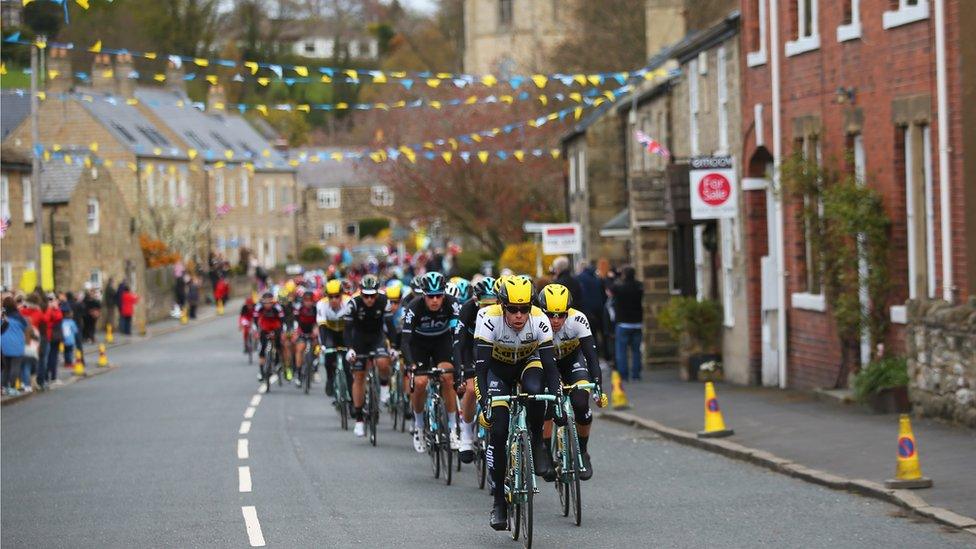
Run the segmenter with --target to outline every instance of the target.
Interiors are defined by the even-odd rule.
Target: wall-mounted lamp
[[[856,88],[852,87],[846,87],[841,86],[837,88],[835,98],[835,103],[840,104],[846,104],[844,103],[854,104],[856,95]]]

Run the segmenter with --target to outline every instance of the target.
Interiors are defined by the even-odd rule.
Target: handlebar
[[[521,393],[516,395],[504,395],[492,397],[491,396],[490,403],[501,402],[508,403],[513,400],[522,401],[530,401],[528,400],[553,402],[557,399],[555,395],[539,394],[534,395],[525,393]]]
[[[563,385],[562,389],[565,393],[575,389],[591,390],[596,388],[596,384],[592,382],[588,382],[584,383],[579,383],[571,385]]]
[[[323,349],[323,353],[328,354],[343,353],[348,350],[346,347],[324,347]]]

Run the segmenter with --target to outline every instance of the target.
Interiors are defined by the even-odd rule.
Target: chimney
[[[134,70],[133,58],[130,54],[121,54],[116,59],[116,73],[115,75],[120,95],[127,99],[133,99],[137,80],[129,77]]]
[[[182,66],[178,67],[172,62],[168,62],[165,75],[166,76],[165,85],[165,89],[182,94],[185,92],[184,77],[185,74]]]
[[[652,57],[666,47],[679,41],[686,34],[686,28],[684,0],[646,0],[645,7],[646,22],[645,29],[647,53],[648,58]]]
[[[96,54],[91,71],[91,79],[93,92],[116,95],[118,91],[113,67],[110,56],[106,54]]]
[[[52,94],[59,94],[69,92],[73,86],[73,75],[68,50],[61,48],[52,48],[49,52],[49,56],[47,62],[47,73],[45,83],[47,93]]]
[[[226,98],[223,86],[218,84],[219,85],[211,85],[208,91],[207,98],[207,113],[222,112],[226,111]]]

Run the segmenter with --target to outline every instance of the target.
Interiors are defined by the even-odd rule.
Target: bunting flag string
[[[363,83],[382,84],[397,83],[408,89],[419,84],[434,88],[446,85],[462,88],[476,84],[491,87],[506,83],[513,89],[517,89],[524,83],[530,83],[540,90],[551,84],[559,83],[567,87],[598,87],[615,82],[620,86],[633,79],[651,80],[659,76],[661,69],[653,70],[642,68],[632,71],[619,71],[587,74],[583,73],[564,73],[516,75],[501,77],[491,74],[477,75],[458,73],[424,71],[420,72],[396,71],[271,63],[251,60],[237,61],[228,59],[193,57],[175,54],[164,54],[106,47],[99,38],[90,46],[77,45],[73,43],[48,43],[38,39],[33,41],[22,38],[20,32],[15,32],[2,39],[6,44],[34,45],[41,49],[52,48],[71,50],[77,49],[114,56],[125,55],[150,60],[166,60],[178,69],[185,65],[201,68],[220,68],[233,69],[255,76],[259,73],[272,75],[283,82],[286,78],[297,84],[300,77],[311,81],[332,81],[339,78],[351,83]],[[309,77],[314,73],[318,75],[314,79]],[[269,75],[267,82],[273,81]]]

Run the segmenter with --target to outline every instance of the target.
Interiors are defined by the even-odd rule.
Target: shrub
[[[300,258],[301,261],[307,263],[317,263],[325,261],[325,252],[322,247],[312,245],[305,248],[301,251]]]
[[[856,398],[860,401],[865,401],[872,395],[879,393],[883,390],[908,385],[909,379],[907,369],[907,362],[904,356],[889,356],[872,361],[857,374],[854,381],[854,390]]]
[[[483,262],[491,259],[490,255],[480,251],[474,250],[464,250],[455,257],[455,262],[454,266],[458,275],[469,279],[481,271],[481,267]]]
[[[517,274],[529,274],[534,276],[536,272],[536,254],[540,252],[539,247],[536,243],[530,242],[521,242],[523,243],[510,244],[506,246],[499,260],[499,269],[509,268]],[[547,255],[543,257],[542,265],[544,270],[549,267],[556,256]]]
[[[359,237],[364,238],[377,235],[382,231],[390,227],[390,220],[386,218],[366,218],[359,221]]]
[[[673,339],[680,340],[682,335],[686,335],[694,342],[704,349],[711,349],[718,345],[722,322],[722,314],[720,305],[715,300],[707,300],[699,301],[692,297],[673,297],[666,306],[661,309],[657,316],[658,324],[669,333]]]

